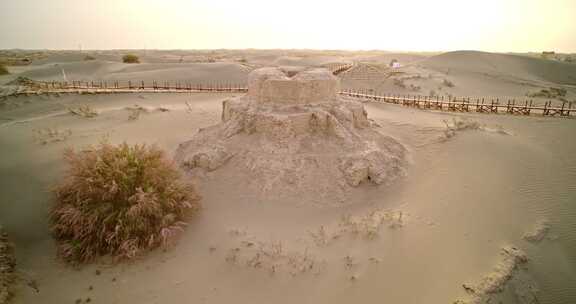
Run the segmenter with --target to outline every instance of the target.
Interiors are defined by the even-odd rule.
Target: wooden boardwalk
[[[547,101],[542,105],[537,105],[531,100],[518,101],[514,99],[503,100],[491,98],[450,98],[413,95],[392,95],[388,94],[378,95],[364,91],[352,90],[344,90],[339,93],[344,96],[362,99],[366,101],[396,104],[421,109],[456,112],[501,113],[515,115],[534,115],[568,117],[572,117],[576,111],[576,107],[572,108],[572,103],[563,101],[561,106],[553,106],[551,101]],[[50,82],[35,82],[25,90],[18,92],[14,95],[31,95],[61,93],[94,94],[121,93],[198,93],[202,92],[231,93],[242,93],[247,92],[246,84],[240,83],[214,82],[210,83],[194,83],[183,81],[96,81],[74,81],[68,82],[52,81]]]

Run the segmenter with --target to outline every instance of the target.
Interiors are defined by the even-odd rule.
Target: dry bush
[[[59,253],[65,260],[74,264],[91,261],[97,257],[108,255],[118,259],[131,259],[145,251],[170,244],[185,225],[185,220],[197,210],[199,198],[192,186],[183,182],[173,163],[166,158],[163,151],[153,146],[120,144],[112,145],[104,142],[99,145],[77,152],[70,149],[64,154],[69,166],[65,180],[54,189],[56,201],[51,213],[52,232],[57,240]]]
[[[452,81],[445,79],[444,79],[442,84],[445,86],[450,88],[455,87],[455,85]]]
[[[528,97],[533,97],[552,98],[556,98],[561,99],[566,96],[567,92],[567,90],[563,88],[557,88],[551,87],[548,89],[541,89],[540,91],[532,93],[527,94]]]
[[[393,84],[397,86],[402,88],[406,88],[406,84],[405,84],[403,79],[399,78],[395,78],[394,80],[393,78]]]
[[[440,139],[441,142],[445,141],[455,136],[456,132],[468,130],[487,130],[485,126],[478,122],[473,120],[460,118],[452,118],[452,121],[444,120],[443,121],[446,127],[443,135]]]
[[[146,107],[141,106],[136,104],[136,105],[128,107],[125,107],[125,110],[129,111],[130,113],[128,120],[132,121],[137,120],[139,119],[141,114],[143,114],[150,113],[155,111],[160,112],[166,112],[170,111],[170,109],[162,106],[154,108]]]
[[[14,254],[14,249],[12,244],[8,241],[8,237],[3,230],[2,226],[0,226],[0,304],[7,303],[12,296],[12,286],[15,280],[16,280],[15,269],[16,264]]]
[[[452,118],[452,123],[447,120],[443,120],[447,130],[459,131],[468,130],[481,130],[484,126],[480,123],[476,121],[464,118]]]
[[[85,61],[89,61],[96,60],[96,59],[95,57],[90,55],[86,55],[83,59]]]
[[[131,54],[127,54],[122,57],[122,61],[125,63],[140,63],[139,58],[137,55]]]
[[[86,105],[75,108],[68,108],[68,111],[72,114],[86,118],[92,118],[97,116],[98,112],[87,105]]]
[[[5,75],[10,74],[6,67],[2,64],[0,64],[0,75]]]
[[[148,109],[139,105],[135,105],[133,106],[124,108],[130,112],[130,114],[128,118],[128,120],[132,121],[134,120],[138,120],[140,116],[140,114],[144,113],[148,113],[149,111]]]
[[[60,130],[56,128],[45,128],[41,129],[33,129],[34,135],[34,139],[38,144],[45,145],[53,143],[60,142],[64,141],[72,135],[72,131],[69,129],[64,130]]]

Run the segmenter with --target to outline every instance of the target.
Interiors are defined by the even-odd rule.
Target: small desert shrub
[[[131,54],[127,54],[123,56],[122,59],[124,63],[140,63],[139,58],[137,55]]]
[[[86,55],[83,60],[85,61],[89,61],[96,60],[96,58],[90,55]]]
[[[449,88],[455,87],[454,83],[449,80],[445,79],[443,81],[443,85],[447,87],[451,87]]]
[[[6,67],[2,64],[0,64],[0,75],[5,75],[9,74],[9,72]]]
[[[393,78],[393,84],[397,86],[402,88],[406,88],[406,84],[405,84],[403,79],[399,78],[395,78],[394,80]]]
[[[98,116],[98,112],[87,105],[83,105],[76,108],[70,107],[72,108],[68,108],[69,113],[82,117],[87,118],[92,118]]]
[[[551,87],[548,89],[541,89],[540,91],[532,93],[526,94],[530,97],[555,98],[559,98],[558,99],[565,97],[567,93],[567,90],[563,88],[557,88]]]
[[[16,264],[13,245],[9,242],[7,234],[6,234],[3,229],[0,225],[0,303],[7,303],[12,296],[13,291],[12,288],[15,281],[16,280],[15,269]]]
[[[193,187],[181,181],[179,173],[160,149],[151,146],[101,143],[100,145],[79,151],[68,150],[64,155],[69,165],[66,179],[54,189],[56,201],[51,213],[51,229],[58,243],[58,252],[65,260],[74,264],[91,261],[97,257],[108,255],[118,259],[130,259],[148,250],[169,244],[185,225],[186,218],[198,209],[198,198]]]
[[[421,87],[416,85],[410,84],[410,89],[411,91],[415,91],[416,92],[421,90]]]
[[[56,128],[45,128],[41,129],[37,129],[33,130],[34,134],[34,139],[38,144],[45,145],[53,143],[60,142],[64,141],[72,135],[72,131],[70,129],[64,130],[60,130]]]

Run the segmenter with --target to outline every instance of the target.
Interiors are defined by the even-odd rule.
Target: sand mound
[[[7,235],[3,229],[0,225],[0,304],[8,303],[8,301],[12,295],[11,286],[14,282],[15,278],[15,261],[13,249],[13,246],[9,243]]]
[[[314,197],[329,203],[342,202],[344,193],[362,183],[385,184],[404,174],[407,152],[404,146],[391,137],[384,136],[373,129],[362,104],[339,98],[337,93],[339,88],[338,79],[325,69],[299,70],[282,70],[278,68],[263,68],[249,74],[249,91],[246,96],[224,101],[221,124],[201,130],[193,139],[180,145],[174,158],[184,169],[192,174],[216,170],[221,167],[226,167],[228,175],[234,175],[246,186],[268,197],[308,197]]]

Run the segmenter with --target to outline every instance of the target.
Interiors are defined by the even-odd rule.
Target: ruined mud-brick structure
[[[203,175],[212,171],[221,172],[227,177],[236,177],[238,183],[244,183],[247,190],[258,192],[264,196],[277,198],[290,197],[309,200],[321,204],[343,203],[346,199],[344,194],[361,184],[385,184],[404,174],[407,152],[403,145],[391,137],[381,134],[369,119],[362,103],[339,97],[340,81],[326,69],[276,68],[261,68],[249,74],[247,95],[223,101],[222,120],[220,124],[201,130],[190,140],[180,145],[174,158],[186,172],[193,175]]]

